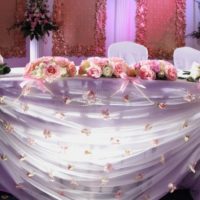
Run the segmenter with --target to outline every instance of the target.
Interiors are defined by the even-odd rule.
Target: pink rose
[[[61,66],[62,67],[64,67],[68,65],[69,64],[69,60],[67,58],[56,56],[58,57],[55,57],[53,58],[57,64]]]
[[[40,62],[45,63],[47,64],[52,61],[52,57],[48,56],[44,56],[44,57],[39,58],[34,62],[37,62],[42,63]]]
[[[94,78],[98,78],[101,77],[102,73],[102,71],[100,67],[96,66],[92,67],[94,66],[90,67],[87,69],[87,75]]]
[[[44,57],[40,57],[42,58],[39,58],[36,60],[32,62],[30,62],[26,65],[24,75],[27,76],[31,76],[32,72],[36,69],[43,60]]]
[[[35,68],[35,67],[32,63],[28,63],[25,67],[24,75],[27,76],[31,74],[31,73]]]
[[[84,75],[86,72],[85,68],[83,66],[79,66],[78,71],[79,76],[80,75]]]
[[[168,80],[172,80],[172,81],[177,79],[177,72],[174,66],[172,65],[166,65],[165,68],[165,74]]]
[[[114,75],[117,77],[121,77],[119,76],[123,73],[126,73],[127,71],[127,67],[124,63],[118,62],[119,63],[115,63],[114,66]]]
[[[133,67],[137,70],[139,70],[141,67],[141,63],[136,63]]]
[[[88,59],[91,63],[92,61],[92,64],[94,64],[100,67],[104,67],[104,66],[108,65],[108,59],[106,58],[94,57],[92,57]]]
[[[76,67],[74,63],[75,62],[70,62],[70,63],[67,69],[69,76],[75,76],[76,74]]]
[[[152,60],[152,62],[151,60],[149,64],[150,64],[151,71],[152,70],[156,73],[160,72],[161,69],[160,68],[159,62],[154,60]]]
[[[46,79],[48,81],[56,80],[55,79],[60,77],[61,75],[60,71],[60,67],[58,65],[54,65],[48,64],[50,65],[46,66],[44,70]]]
[[[146,66],[142,66],[139,70],[139,75],[141,79],[150,80],[155,80],[156,79],[156,75],[155,72],[150,69],[150,67]]]

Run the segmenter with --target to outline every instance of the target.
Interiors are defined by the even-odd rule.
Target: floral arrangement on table
[[[148,80],[169,80],[173,81],[177,79],[177,71],[175,67],[170,62],[162,60],[143,60],[145,61],[140,61],[140,62],[130,67],[133,72],[134,70],[137,77],[138,75],[141,79]]]
[[[92,57],[82,61],[79,67],[78,75],[82,75],[95,78],[106,77],[114,77],[118,78],[122,75],[120,74],[128,74],[129,68],[128,64],[121,58],[116,57],[110,58],[109,58]]]
[[[17,21],[11,28],[11,29],[16,28],[20,28],[21,32],[23,33],[24,37],[26,37],[30,36],[31,41],[34,38],[38,40],[47,34],[48,35],[49,35],[49,31],[57,30],[58,28],[57,24],[56,23],[52,21],[51,17],[49,15],[48,4],[48,0],[27,0],[25,13],[24,14],[24,19],[21,21]]]
[[[196,82],[200,80],[200,63],[199,63],[195,61],[194,61],[188,70],[183,70],[179,69],[178,72],[178,78],[182,79],[186,79],[188,81],[192,82]]]
[[[10,66],[9,68],[5,62],[4,64],[4,60],[2,56],[0,54],[0,75],[5,74],[7,74],[11,71]]]
[[[105,77],[110,78],[121,78],[126,79],[134,77],[138,77],[142,79],[151,80],[159,79],[162,80],[176,80],[177,74],[175,67],[170,63],[166,61],[162,60],[148,60],[142,61],[134,65],[130,66],[121,58],[113,57],[114,58],[109,58],[91,57],[87,59],[82,61],[77,72],[74,62],[69,61],[67,58],[61,57],[54,57],[48,56],[46,57],[42,57],[37,59],[33,62],[28,63],[25,69],[25,75],[24,73],[25,78],[35,80],[39,80],[45,82],[52,82],[60,78],[65,77],[83,76],[95,78]]]
[[[62,57],[58,57],[45,56],[47,57],[42,57],[32,62],[30,62],[26,65],[25,70],[24,76],[25,80],[20,84],[23,89],[23,94],[29,93],[31,87],[36,87],[40,89],[45,92],[46,91],[51,92],[46,84],[47,83],[51,83],[62,78],[67,77],[81,76],[95,78],[105,77],[106,78],[120,78],[124,80],[120,88],[117,92],[125,90],[129,83],[133,84],[135,87],[146,88],[141,84],[139,83],[138,78],[149,80],[161,79],[164,80],[176,80],[177,76],[176,70],[174,66],[170,63],[162,60],[152,60],[142,61],[132,66],[128,66],[128,65],[123,59],[115,57],[113,58],[108,58],[92,57],[82,61],[79,67],[75,66],[74,62],[71,61],[66,58]],[[144,93],[140,90],[141,94]]]
[[[72,77],[76,75],[76,67],[74,63],[74,62],[69,61],[67,58],[61,57],[52,57],[48,56],[46,57],[42,57],[38,59],[37,59],[33,62],[31,62],[26,65],[24,77],[28,79],[30,79],[48,82],[52,82],[60,78],[65,77]]]

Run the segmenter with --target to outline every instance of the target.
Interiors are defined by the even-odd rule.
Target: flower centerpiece
[[[142,79],[149,80],[157,80],[155,79],[162,80],[172,80],[172,81],[177,79],[177,73],[176,69],[170,62],[162,60],[143,60],[145,61],[141,61],[130,67],[136,74],[138,76]]]
[[[187,81],[194,82],[199,80],[200,78],[200,64],[197,62],[193,62],[191,67],[189,71],[185,71],[186,74],[188,74]]]
[[[4,60],[2,56],[0,54],[0,76],[2,74],[6,74],[10,72],[12,70],[6,65],[8,64],[4,63]]]
[[[92,57],[82,61],[79,68],[79,75],[82,75],[95,78],[106,77],[114,77],[119,78],[121,75],[123,73],[127,74],[129,68],[127,64],[123,59],[115,57],[111,58],[104,58],[96,57]]]
[[[67,58],[61,57],[52,57],[48,56],[50,57],[42,57],[34,61],[27,64],[25,68],[25,70],[24,77],[28,79],[34,80],[38,80],[44,82],[52,82],[62,77],[71,77],[76,75],[76,68],[74,62],[69,61]]]
[[[49,31],[57,30],[58,27],[55,22],[54,23],[49,15],[49,12],[48,7],[47,0],[27,0],[25,13],[24,14],[24,18],[22,21],[18,21],[14,24],[12,28],[19,28],[25,37],[28,37],[28,35],[32,41],[32,39],[36,39],[38,40],[44,37],[46,34],[49,35]]]

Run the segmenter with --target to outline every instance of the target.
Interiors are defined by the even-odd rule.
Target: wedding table
[[[195,198],[199,200],[198,192],[200,192],[200,174],[197,163],[200,158],[200,136],[199,132],[200,116],[200,98],[198,84],[184,81],[139,81],[145,88],[130,81],[126,87],[125,80],[106,78],[95,79],[83,77],[61,79],[50,84],[46,84],[42,91],[37,88],[37,83],[29,87],[21,88],[23,79],[18,73],[0,77],[0,184],[0,188],[10,192],[21,200],[122,200],[157,200],[168,192],[172,192],[183,185],[183,178],[187,176],[186,186],[193,187]]]

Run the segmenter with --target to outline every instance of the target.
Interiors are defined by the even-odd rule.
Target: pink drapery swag
[[[52,52],[54,56],[58,55],[79,56],[105,56],[105,41],[106,39],[105,34],[106,12],[106,0],[90,0],[84,1],[84,5],[80,3],[80,0],[70,0],[66,1],[62,0],[54,0],[53,13],[53,17],[59,26],[59,30],[53,33],[53,47]]]
[[[157,0],[137,0],[136,25],[136,42],[145,45],[148,49],[150,58],[162,58],[168,59],[172,58],[173,52],[175,48],[180,47],[185,45],[185,5],[185,0],[161,0],[163,1]]]
[[[7,30],[17,21],[18,21],[22,20],[24,16],[25,6],[25,1],[23,0],[8,0],[6,1],[1,1],[0,11],[1,15],[0,20],[0,36],[1,34],[0,41],[0,53],[3,57],[7,58],[12,57],[21,57],[25,56],[26,51],[25,44],[25,38],[24,38],[22,33],[17,29],[9,31]],[[10,14],[15,12],[15,15]]]

